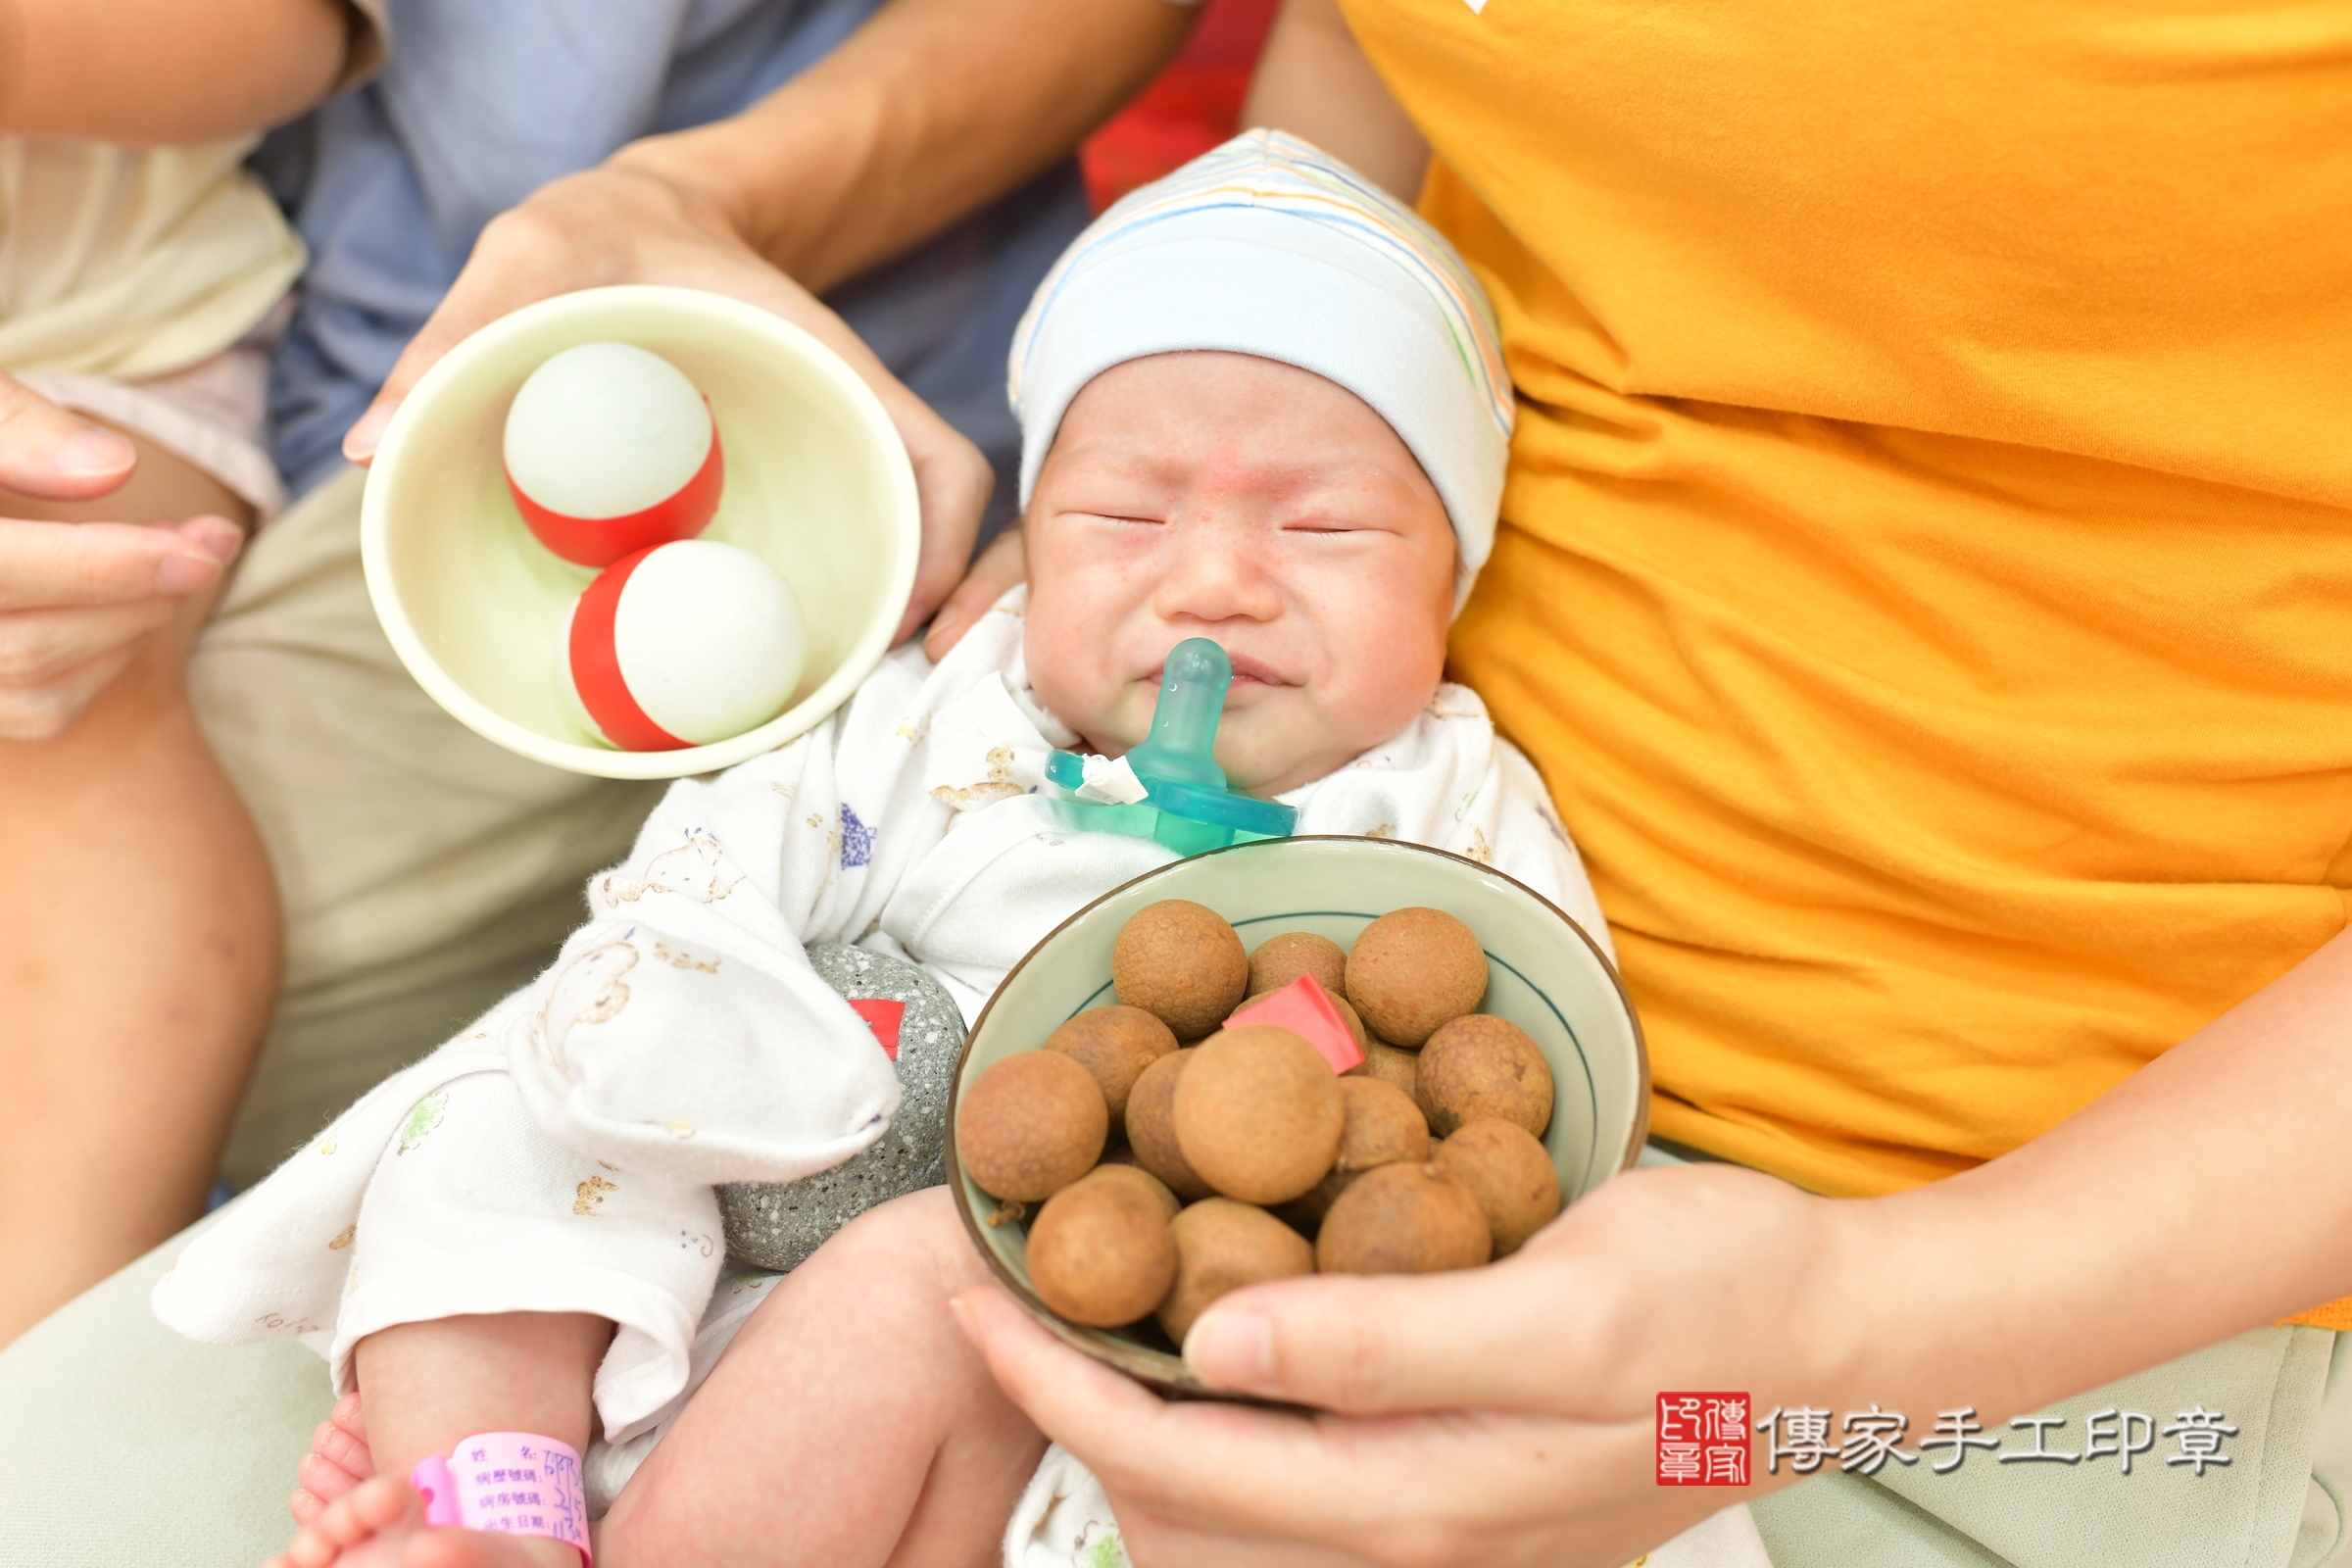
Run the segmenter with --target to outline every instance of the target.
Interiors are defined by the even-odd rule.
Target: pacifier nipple
[[[1160,778],[1223,791],[1227,777],[1212,753],[1232,676],[1231,661],[1221,646],[1209,639],[1195,637],[1180,643],[1167,657],[1152,728],[1147,738],[1129,751],[1126,760],[1139,776]]]

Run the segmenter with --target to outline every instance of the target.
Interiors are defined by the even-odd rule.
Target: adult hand
[[[992,469],[980,451],[905,387],[836,315],[746,242],[742,223],[719,197],[667,170],[661,139],[633,146],[603,167],[554,181],[486,226],[459,279],[402,355],[372,405],[347,435],[343,450],[357,464],[370,461],[398,405],[426,370],[471,332],[522,306],[563,293],[609,284],[657,283],[709,289],[765,309],[810,332],[841,355],[876,393],[904,441],[914,468],[922,518],[922,548],[911,604],[897,636],[901,641],[929,615],[961,574],[993,485]]]
[[[1003,595],[1025,578],[1025,548],[1022,534],[1017,525],[997,536],[975,559],[963,578],[941,605],[924,639],[924,654],[935,662],[941,661]]]
[[[25,520],[0,516],[0,740],[41,740],[62,733],[190,594],[216,584],[242,545],[243,531],[224,516],[198,516],[173,526]],[[123,436],[65,413],[5,374],[0,374],[0,487],[50,502],[84,502],[115,492],[130,477],[137,453]]]
[[[1334,1411],[1313,1417],[1201,1402],[1167,1402],[1057,1343],[993,1286],[956,1298],[957,1309],[1002,1385],[1043,1429],[1090,1466],[1105,1487],[1138,1568],[1255,1568],[1259,1565],[1621,1565],[1723,1506],[1769,1489],[1661,1488],[1654,1484],[1654,1397],[1664,1390],[1748,1390],[1760,1408],[1844,1397],[1851,1375],[1843,1352],[1861,1332],[1832,1291],[1866,1253],[1848,1220],[1868,1208],[1807,1197],[1768,1177],[1723,1165],[1631,1173],[1595,1191],[1515,1255],[1486,1269],[1420,1277],[1311,1276],[1231,1294],[1197,1322],[1185,1349],[1202,1378],[1224,1388]]]

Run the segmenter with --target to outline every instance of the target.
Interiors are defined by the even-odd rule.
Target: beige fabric
[[[237,340],[270,311],[302,270],[305,251],[276,206],[242,162],[258,138],[247,136],[193,147],[134,148],[63,138],[0,137],[0,367],[137,379],[163,375],[212,358]]]
[[[433,1047],[540,968],[585,912],[580,891],[589,872],[618,859],[664,786],[591,779],[524,760],[463,729],[416,686],[381,633],[366,592],[357,540],[363,473],[352,469],[311,494],[257,536],[191,662],[191,688],[209,737],[256,815],[279,878],[290,944],[281,1008],[223,1167],[232,1183],[248,1185],[369,1086]]]
[[[266,521],[284,507],[286,496],[281,478],[265,442],[270,353],[292,313],[292,299],[284,298],[258,323],[224,351],[182,370],[137,382],[66,371],[24,371],[18,379],[56,406],[89,414],[148,439],[211,474],[253,507],[258,518]]]
[[[2081,1451],[2088,1414],[2117,1407],[2151,1413],[2160,1429],[2194,1404],[2219,1411],[2239,1430],[2224,1444],[2230,1464],[2199,1476],[2165,1461],[2178,1448],[2161,1436],[2125,1476],[2112,1458],[2075,1464],[1997,1464],[1980,1450],[1949,1474],[1931,1474],[1926,1463],[1885,1466],[1876,1477],[1829,1473],[1757,1500],[1751,1508],[1775,1568],[1837,1568],[1859,1562],[1882,1568],[2342,1568],[2347,1560],[2338,1499],[2352,1465],[2352,1387],[2338,1334],[2306,1326],[2255,1330],[2047,1408],[2067,1419],[2046,1441],[2052,1450]],[[2010,1450],[2032,1447],[2031,1435],[2002,1428],[1991,1433]],[[1932,1419],[1913,1421],[1910,1441],[1929,1434]]]
[[[0,1352],[0,1568],[251,1568],[286,1544],[293,1528],[286,1509],[298,1462],[333,1398],[317,1356],[293,1342],[230,1348],[197,1346],[169,1331],[147,1311],[147,1295],[188,1237],[185,1232],[86,1294]]]

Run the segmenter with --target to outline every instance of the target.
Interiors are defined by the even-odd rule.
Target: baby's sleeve
[[[809,939],[857,935],[835,929],[856,911],[844,830],[872,832],[844,801],[837,764],[842,714],[790,746],[709,779],[680,780],[651,814],[628,859],[589,883],[590,920],[570,937],[508,1033],[508,1061],[533,1119],[560,1145],[626,1169],[683,1182],[789,1181],[831,1167],[859,1152],[881,1134],[900,1102],[897,1075],[863,1021],[809,966],[803,948]]]
[[[1564,827],[1536,767],[1516,747],[1497,736],[1494,741],[1495,811],[1492,864],[1536,891],[1578,921],[1614,964],[1616,957],[1610,933],[1577,848]]]

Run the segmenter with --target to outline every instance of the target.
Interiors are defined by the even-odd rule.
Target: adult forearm
[[[1429,159],[1429,148],[1354,39],[1335,0],[1285,0],[1265,46],[1242,114],[1245,126],[1266,126],[1298,135],[1347,163],[1407,203],[1417,198]]]
[[[1164,0],[894,0],[834,53],[744,113],[715,124],[636,142],[614,159],[704,191],[722,205],[740,233],[775,265],[808,287],[820,290],[906,249],[1052,165],[1143,85],[1181,42],[1195,12]]]
[[[290,118],[328,91],[342,68],[351,24],[343,0],[0,0],[0,134],[79,137],[135,144],[194,143],[260,129]]]
[[[1970,1173],[1896,1197],[1854,1205],[1865,1243],[1847,1273],[1875,1272],[1878,1332],[1857,1331],[1857,1396],[2019,1411],[2352,1293],[2352,1169],[2344,1130],[2352,1124],[2352,934],[2346,934],[2044,1136]]]

